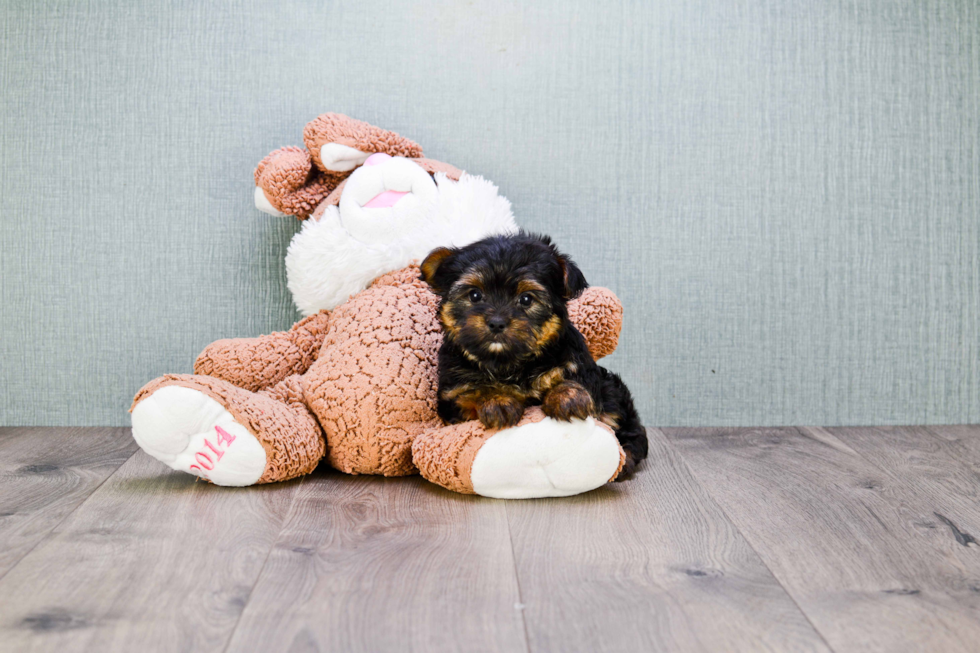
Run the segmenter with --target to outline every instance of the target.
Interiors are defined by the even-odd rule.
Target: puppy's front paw
[[[515,426],[522,418],[524,411],[524,404],[518,398],[508,395],[496,395],[485,400],[478,409],[478,418],[486,429],[500,429]]]
[[[585,388],[576,382],[562,382],[551,389],[545,397],[542,406],[543,412],[548,416],[558,420],[569,421],[573,419],[584,419],[595,414],[595,405],[591,396]]]

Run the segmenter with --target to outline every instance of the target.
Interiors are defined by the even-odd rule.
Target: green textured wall
[[[427,154],[493,179],[513,202],[521,225],[553,234],[581,263],[591,282],[616,289],[628,310],[620,350],[608,362],[632,385],[647,423],[665,425],[939,423],[980,422],[980,7],[975,3],[931,0],[571,2],[394,2],[353,2],[2,3],[0,7],[0,337],[0,424],[127,424],[130,397],[144,382],[164,372],[189,372],[196,353],[211,340],[288,328],[296,317],[286,290],[283,257],[297,222],[267,217],[252,208],[252,167],[281,144],[300,144],[304,123],[324,111],[343,112],[401,132],[424,144]]]

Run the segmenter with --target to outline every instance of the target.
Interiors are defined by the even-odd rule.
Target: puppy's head
[[[568,257],[560,253],[547,237],[523,233],[490,237],[459,249],[439,248],[430,253],[421,266],[422,277],[442,299],[439,314],[445,337],[457,343],[471,359],[501,363],[535,357],[550,343],[560,336],[567,323],[567,301],[581,293],[588,285],[581,271]]]

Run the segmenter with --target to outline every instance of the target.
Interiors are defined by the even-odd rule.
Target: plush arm
[[[623,309],[618,297],[610,290],[600,287],[589,287],[577,298],[569,302],[568,309],[570,319],[583,335],[595,361],[614,352],[617,346],[622,324]]]
[[[329,314],[326,310],[303,319],[288,330],[254,338],[224,339],[210,344],[197,358],[194,368],[195,373],[222,379],[242,388],[255,392],[275,384],[291,375],[304,373],[317,358],[328,328]]]

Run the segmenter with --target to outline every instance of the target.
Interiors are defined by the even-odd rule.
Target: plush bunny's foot
[[[195,475],[219,485],[232,486],[243,486],[255,484],[266,469],[266,454],[263,447],[247,428],[238,423],[227,410],[212,398],[197,390],[172,384],[161,388],[136,405],[132,414],[133,436],[143,450],[173,469]]]
[[[260,392],[252,392],[217,378],[201,375],[165,375],[147,384],[136,396],[132,410],[133,435],[138,444],[149,454],[174,469],[196,475],[219,485],[240,486],[286,480],[312,471],[324,454],[325,444],[322,431],[305,405],[299,376],[293,375]]]
[[[621,463],[622,452],[614,435],[591,418],[566,422],[548,418],[539,422],[500,431],[487,440],[474,459],[471,471],[471,480],[475,493],[494,498],[524,498],[569,496],[592,490],[612,480],[618,473]]]
[[[514,499],[568,496],[590,491],[614,479],[621,469],[624,457],[621,447],[610,429],[592,418],[567,422],[544,417],[539,408],[529,409],[519,426],[489,433],[476,422],[468,422],[431,431],[418,436],[413,444],[413,459],[425,478],[450,490],[496,498]]]

